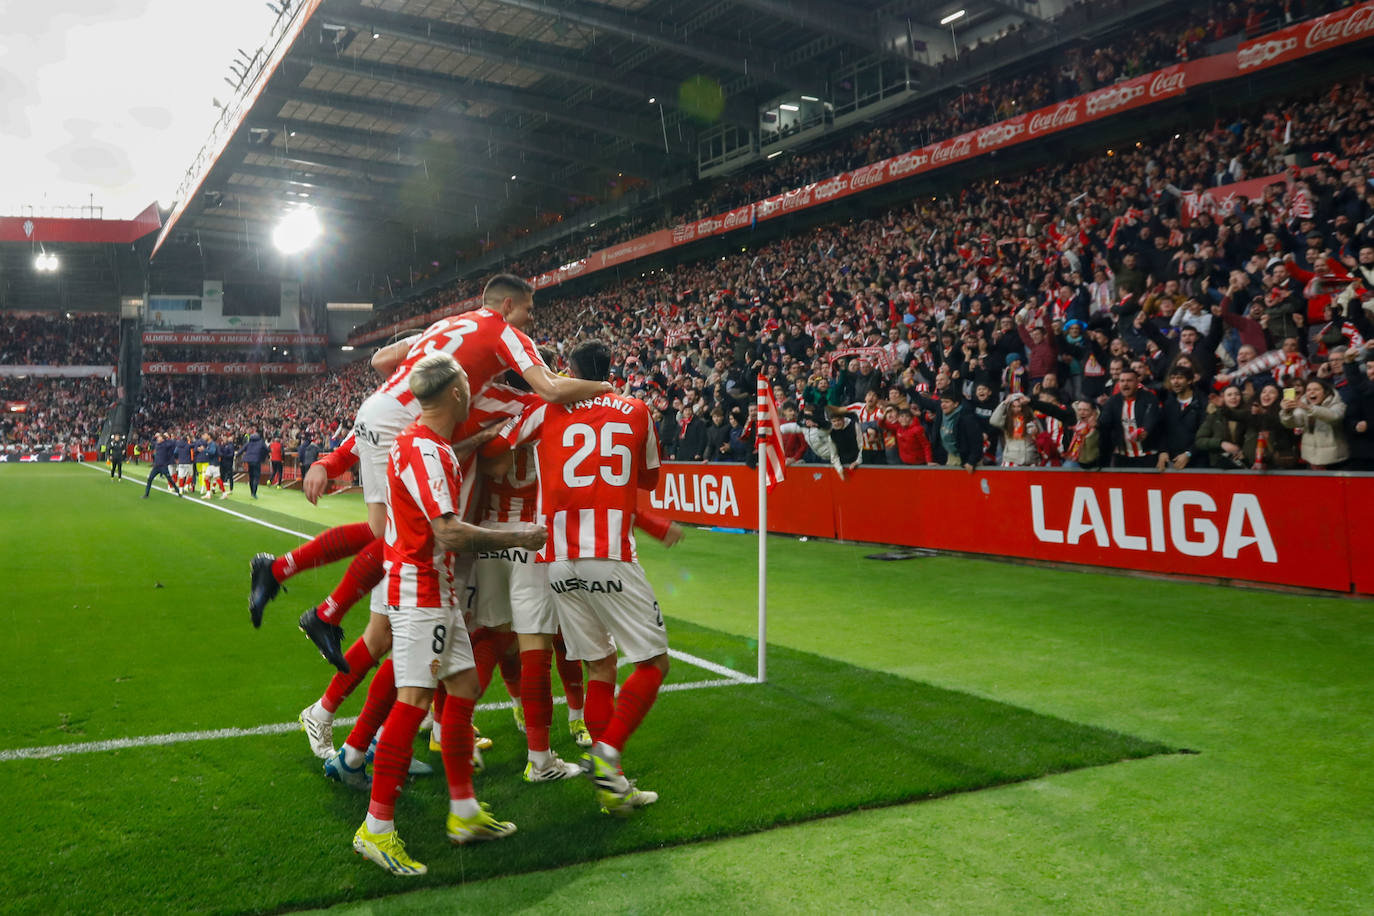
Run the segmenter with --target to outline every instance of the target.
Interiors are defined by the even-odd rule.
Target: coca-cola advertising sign
[[[1151,79],[1148,91],[1148,97],[1152,100],[1165,98],[1181,94],[1186,90],[1186,72],[1182,67],[1176,66],[1155,73]]]
[[[1035,136],[1069,127],[1077,123],[1080,116],[1080,100],[1074,99],[1061,104],[1033,112],[1029,118],[1027,132],[1031,136]]]
[[[1374,3],[1365,3],[1280,30],[1252,41],[1242,42],[1236,53],[1237,68],[1242,73],[1272,66],[1303,57],[1309,54],[1366,38],[1374,34]]]

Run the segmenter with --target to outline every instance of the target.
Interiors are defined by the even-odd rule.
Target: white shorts
[[[218,480],[221,478],[221,471],[219,465],[211,463],[205,466],[202,472],[202,476],[205,481]]]
[[[357,457],[360,465],[364,502],[385,504],[387,500],[387,465],[389,449],[395,440],[419,414],[387,394],[375,392],[364,401],[357,414],[354,427]]]
[[[534,551],[518,548],[476,554],[472,584],[476,590],[476,611],[473,617],[473,626],[494,627],[510,623],[515,633],[552,635],[557,632],[558,624],[548,583],[548,565],[534,562]],[[484,522],[481,526],[494,530],[511,530],[524,523]]]
[[[548,574],[558,620],[570,659],[589,661],[613,655],[618,647],[625,660],[632,663],[645,661],[668,651],[666,630],[658,603],[642,569],[637,562],[589,558],[557,561],[549,564]]]
[[[176,464],[176,476],[183,478],[190,478],[194,476],[194,468],[192,464]]]
[[[421,608],[393,606],[389,608],[392,633],[391,657],[393,661],[396,687],[434,688],[439,681],[473,667],[475,663],[469,637],[461,615],[456,608]]]

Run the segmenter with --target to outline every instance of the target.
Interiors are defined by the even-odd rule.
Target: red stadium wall
[[[1303,474],[1084,472],[863,468],[842,482],[830,468],[794,465],[769,497],[769,530],[783,533],[1144,571],[1374,594],[1374,529],[1364,517],[1374,505],[1374,478]],[[666,464],[658,488],[641,496],[641,505],[679,521],[728,527],[757,528],[757,479],[755,473],[739,465]]]

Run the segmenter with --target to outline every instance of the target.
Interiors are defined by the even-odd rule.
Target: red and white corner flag
[[[776,401],[770,383],[761,374],[758,378],[757,400],[757,440],[759,448],[759,466],[765,477],[767,489],[770,490],[785,478],[785,465],[780,433],[780,423]]]

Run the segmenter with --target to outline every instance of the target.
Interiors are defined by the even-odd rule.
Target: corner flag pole
[[[767,525],[766,446],[764,437],[758,436],[758,464],[757,468],[758,484],[758,612],[757,681],[761,683],[766,679],[767,586]]]

